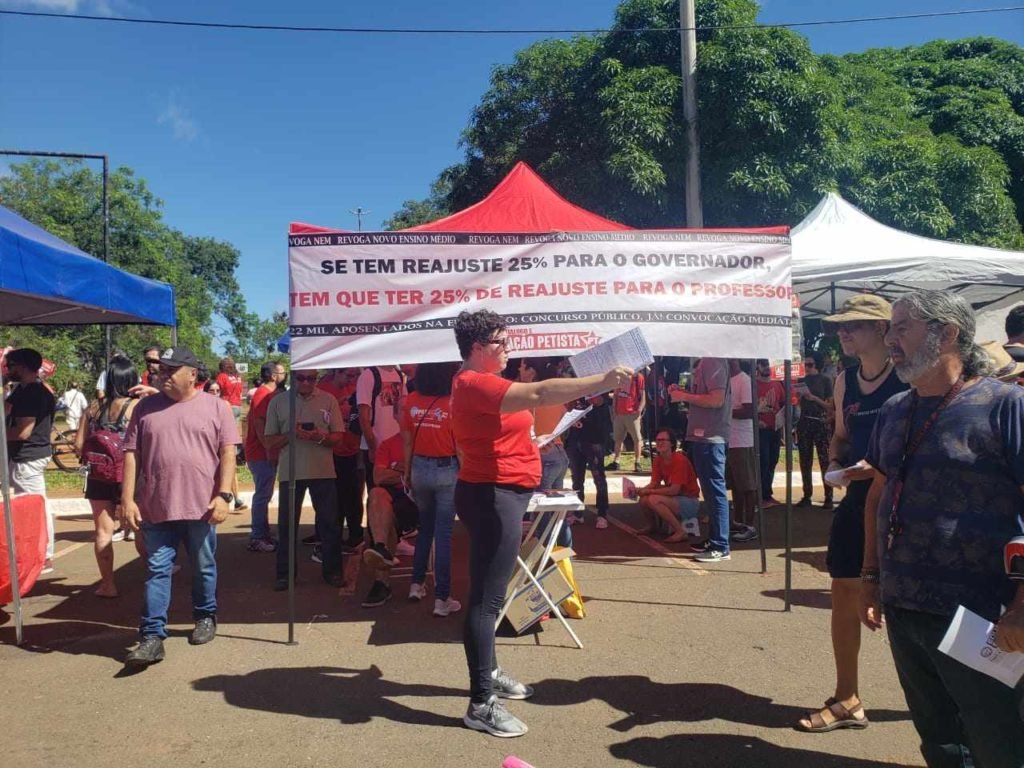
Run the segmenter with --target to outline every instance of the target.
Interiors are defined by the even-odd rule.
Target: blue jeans
[[[569,465],[569,460],[564,447],[560,444],[554,443],[549,446],[546,451],[541,452],[542,475],[540,489],[562,489]]]
[[[572,485],[581,502],[585,502],[584,494],[586,470],[590,469],[596,488],[596,511],[599,516],[606,517],[609,507],[609,499],[606,475],[604,467],[604,443],[588,443],[575,438],[568,442],[566,450],[570,466]]]
[[[272,497],[276,472],[276,468],[271,462],[264,460],[253,460],[247,462],[253,477],[255,488],[251,503],[252,521],[250,536],[252,540],[270,538],[270,532],[268,512],[269,503]]]
[[[194,620],[216,615],[217,609],[216,589],[217,585],[216,542],[216,527],[205,521],[173,521],[155,524],[143,522],[141,528],[145,548],[148,573],[144,588],[144,600],[139,632],[141,637],[155,636],[167,638],[166,625],[171,596],[171,573],[179,543],[183,543],[192,567],[192,600]]]
[[[729,554],[729,510],[725,477],[727,443],[690,442],[690,452],[710,521],[709,542],[711,549]]]
[[[335,478],[323,479],[297,480],[295,486],[295,504],[300,513],[307,489],[311,497],[315,513],[315,528],[321,539],[322,573],[324,579],[330,581],[340,576],[341,558],[340,526],[338,518]],[[288,578],[288,568],[290,537],[297,534],[300,514],[293,516],[289,514],[289,481],[281,481],[279,485],[278,547],[276,553],[276,578]],[[295,566],[297,571],[299,558],[297,553]]]
[[[435,580],[435,597],[444,600],[450,597],[451,579],[451,552],[452,532],[455,514],[454,495],[459,467],[455,457],[440,459],[413,455],[412,466],[412,491],[419,513],[419,533],[416,540],[413,564],[412,582],[418,584],[424,583],[432,542],[435,546],[434,576]]]
[[[1021,688],[1015,690],[946,656],[937,649],[953,618],[919,612],[885,605],[886,625],[896,668],[915,727],[921,739],[920,749],[929,768],[962,768],[969,764],[964,759],[967,749],[976,768],[1018,768],[1024,764],[1024,729],[1019,712]]]

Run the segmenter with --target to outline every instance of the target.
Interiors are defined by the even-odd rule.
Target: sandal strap
[[[863,706],[859,702],[852,710],[848,709],[839,701],[834,701],[828,708],[836,719],[838,721],[842,721],[855,720],[859,721],[866,718],[863,713]],[[861,715],[859,718],[858,713]]]

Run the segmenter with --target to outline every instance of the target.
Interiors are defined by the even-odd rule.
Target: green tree
[[[223,314],[234,334],[245,334],[262,322],[247,312],[235,278],[239,255],[232,245],[207,238],[190,237],[168,226],[162,220],[161,202],[130,168],[117,168],[109,176],[110,232],[110,263],[138,275],[171,283],[175,290],[179,342],[191,346],[199,357],[211,364],[216,358],[212,350],[214,313]],[[61,162],[34,160],[12,166],[10,175],[0,179],[0,198],[4,205],[90,254],[102,257],[101,176],[78,161]],[[63,385],[72,374],[88,387],[104,365],[104,330],[98,326],[36,326],[3,329],[1,340],[10,340],[20,346],[32,345],[58,364],[57,383]],[[112,348],[126,353],[132,360],[141,360],[142,349],[151,344],[170,345],[170,328],[120,325],[112,327]]]

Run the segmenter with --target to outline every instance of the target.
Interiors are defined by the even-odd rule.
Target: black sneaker
[[[705,553],[711,550],[710,541],[706,539],[690,546],[691,551],[697,553]]]
[[[361,603],[362,607],[367,608],[378,607],[384,604],[392,598],[392,590],[388,585],[381,581],[374,581],[367,596]]]
[[[834,509],[833,500],[827,497],[820,508],[825,511],[830,511]]]
[[[492,692],[500,698],[516,700],[524,700],[533,696],[534,692],[533,687],[522,683],[514,679],[499,667],[492,672]]]
[[[280,577],[275,580],[273,588],[274,591],[288,591],[288,581],[287,577]]]
[[[387,547],[384,544],[378,543],[371,548],[365,549],[362,556],[364,562],[367,566],[377,568],[390,568],[397,564]]]
[[[320,537],[315,533],[311,535],[303,538],[300,542],[304,545],[311,545],[315,544],[320,543]]]
[[[805,495],[793,506],[802,507],[812,506],[813,502],[811,496]]]
[[[492,695],[487,701],[481,704],[470,703],[463,719],[465,725],[471,729],[488,733],[497,737],[508,738],[522,736],[529,730],[526,725],[508,711],[496,695]]]
[[[196,621],[194,629],[189,639],[189,643],[193,645],[198,645],[205,644],[213,640],[216,635],[216,618],[213,616],[207,616]]]
[[[605,470],[612,471],[617,471],[621,468],[617,461],[613,461],[606,465],[605,466]]]
[[[311,560],[315,563],[322,564],[323,561],[322,556],[322,547],[320,543],[315,543],[313,546],[313,550],[311,556]]]
[[[125,660],[125,665],[133,667],[144,667],[162,660],[165,658],[165,654],[162,639],[157,636],[147,636],[142,638],[138,646],[129,653]]]

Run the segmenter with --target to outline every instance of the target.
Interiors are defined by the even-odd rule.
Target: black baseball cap
[[[185,366],[199,369],[200,363],[190,348],[183,346],[179,346],[165,349],[160,357],[160,364],[174,368]]]

